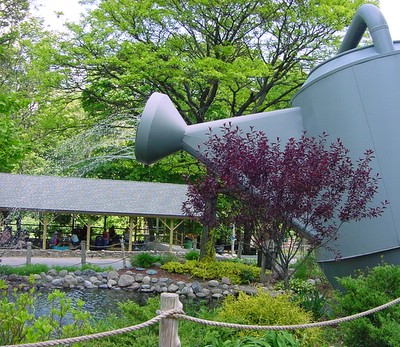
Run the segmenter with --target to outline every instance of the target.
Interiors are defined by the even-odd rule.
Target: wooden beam
[[[173,236],[174,232],[183,222],[183,220],[182,220],[176,225],[174,225],[174,221],[172,218],[170,221],[170,225],[167,224],[166,219],[161,219],[161,221],[169,231],[170,232],[169,245],[169,249],[170,253],[172,250],[173,240]]]

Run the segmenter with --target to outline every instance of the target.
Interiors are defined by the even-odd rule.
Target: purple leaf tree
[[[301,246],[306,240],[307,248],[306,258],[316,247],[326,247],[335,252],[333,245],[342,224],[353,221],[381,216],[388,202],[383,202],[378,206],[370,206],[378,187],[379,175],[373,173],[370,164],[374,157],[372,150],[366,150],[363,157],[354,162],[349,155],[349,151],[340,140],[328,143],[328,135],[324,133],[317,138],[304,135],[299,139],[291,139],[284,145],[279,139],[272,143],[266,135],[253,129],[247,133],[226,123],[219,134],[210,133],[204,149],[207,173],[203,179],[191,183],[188,198],[184,205],[184,211],[200,215],[203,224],[209,231],[217,225],[218,197],[224,195],[235,201],[229,214],[233,223],[248,230],[252,230],[252,240],[263,256],[261,280],[265,280],[266,258],[272,256],[272,268],[274,273],[284,280],[287,287],[290,280],[289,265],[298,253]],[[205,233],[201,243],[206,242],[208,237]]]

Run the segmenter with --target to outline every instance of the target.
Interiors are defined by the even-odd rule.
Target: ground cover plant
[[[215,279],[219,280],[223,277],[227,277],[235,284],[247,284],[255,281],[259,278],[260,272],[260,268],[255,266],[243,264],[243,263],[224,261],[207,261],[190,260],[183,262],[168,262],[160,267],[166,271],[184,274],[204,280],[210,280]]]

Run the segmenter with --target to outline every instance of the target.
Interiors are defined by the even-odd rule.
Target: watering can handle
[[[368,28],[373,41],[374,46],[377,52],[382,54],[392,52],[394,51],[394,46],[387,23],[381,11],[375,6],[371,4],[365,4],[358,9],[351,23],[340,47],[338,53],[342,53],[354,48],[356,48],[367,28]]]

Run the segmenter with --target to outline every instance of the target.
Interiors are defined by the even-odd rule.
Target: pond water
[[[76,303],[79,298],[85,303],[83,307],[84,311],[90,312],[92,319],[95,320],[101,319],[112,314],[119,316],[122,314],[118,303],[123,303],[129,300],[133,301],[141,305],[145,305],[150,295],[136,292],[130,292],[119,290],[86,290],[84,291],[76,289],[65,291],[66,297],[72,299],[72,306],[76,308],[77,307]],[[49,293],[45,291],[40,293],[35,301],[35,316],[38,317],[50,314],[50,306],[47,298]],[[65,323],[70,323],[72,318],[67,316]]]

